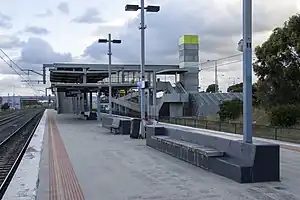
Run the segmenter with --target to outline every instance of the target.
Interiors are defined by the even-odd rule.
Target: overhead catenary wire
[[[217,66],[219,67],[220,66],[229,66],[227,65],[238,63],[243,61],[243,59],[241,58],[237,59],[239,60],[234,60],[230,62],[226,62],[226,60],[235,58],[240,57],[242,57],[243,54],[241,53],[242,54],[237,54],[221,58],[214,60],[210,60],[203,62],[200,63],[200,67],[204,65],[212,65],[208,67],[201,68],[200,71],[205,70],[214,69],[215,67],[215,62],[217,62]],[[253,56],[253,59],[257,58],[256,57],[255,53]],[[223,63],[220,64],[220,60],[222,62],[223,60]]]
[[[210,60],[203,62],[200,63],[200,67],[199,71],[201,76],[201,72],[205,70],[209,70],[214,69],[218,71],[219,69],[219,67],[226,66],[228,66],[232,64],[239,63],[243,61],[243,53],[238,53],[240,54],[236,54],[229,56],[213,60]],[[214,81],[218,86],[218,76],[216,71],[215,76],[215,81]],[[256,60],[256,56],[254,51],[251,53],[255,54],[252,56],[254,60],[255,58]],[[201,89],[206,87],[202,85]],[[202,77],[201,80],[203,80]]]
[[[238,53],[240,54],[236,54],[221,58],[210,60],[209,60],[199,63],[201,68],[202,65],[204,65],[211,64],[212,66],[204,68],[202,68],[199,71],[210,69],[216,68],[215,67],[215,62],[217,62],[217,66],[223,66],[232,64],[241,62],[244,60],[242,59],[243,53]],[[290,51],[294,56],[294,58],[298,60],[300,63],[300,55],[299,55],[292,49],[294,48],[290,46],[288,42],[284,42],[283,44],[287,44]],[[223,62],[229,59],[236,58],[238,57],[242,57],[237,60],[231,62],[219,64],[219,63],[223,61]],[[255,59],[257,58],[255,53],[255,49],[254,51],[253,49],[252,54],[253,59]]]
[[[24,80],[31,89],[38,93],[38,90],[31,84],[30,83],[30,79],[29,81],[23,77],[23,75],[16,69],[18,69],[26,75],[24,71],[23,71],[21,67],[19,67],[17,63],[15,63],[1,48],[0,51],[1,52],[5,55],[4,56],[0,55],[1,60],[3,60],[17,75]],[[5,58],[5,56],[8,60],[8,62]],[[28,78],[29,80],[29,77]]]

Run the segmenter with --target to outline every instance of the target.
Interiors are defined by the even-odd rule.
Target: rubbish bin
[[[130,137],[131,138],[135,138],[136,140],[139,136],[140,123],[140,119],[132,119],[131,122]]]

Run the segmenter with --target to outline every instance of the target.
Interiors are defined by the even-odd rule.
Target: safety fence
[[[202,128],[207,129],[219,131],[232,133],[239,134],[243,134],[243,123],[231,122],[213,121],[209,120],[194,118],[162,118],[158,121],[169,123],[187,126],[198,128]],[[300,128],[284,128],[253,124],[253,137],[260,137],[270,139],[285,141],[289,142],[300,143]]]

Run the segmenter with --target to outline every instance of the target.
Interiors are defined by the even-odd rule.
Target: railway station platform
[[[145,140],[135,140],[126,135],[112,135],[109,130],[102,128],[98,121],[88,121],[77,118],[73,115],[65,114],[57,115],[54,110],[47,110],[42,119],[18,169],[2,199],[9,200],[27,200],[31,199],[46,200],[136,200],[140,199],[157,200],[198,200],[212,199],[239,200],[245,199],[254,200],[266,199],[277,200],[290,200],[300,199],[300,146],[284,143],[281,147],[281,182],[275,182],[248,184],[240,184],[197,167],[146,146]]]

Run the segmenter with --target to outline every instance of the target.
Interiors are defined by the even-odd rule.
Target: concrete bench
[[[80,113],[81,119],[88,120],[97,120],[97,113],[93,112],[88,112],[90,111],[86,112],[82,112]]]
[[[146,144],[151,147],[160,151],[209,171],[234,180],[240,183],[248,183],[272,181],[279,181],[280,179],[279,145],[262,142],[257,141],[251,144],[242,142],[236,135],[224,136],[207,132],[207,130],[203,130],[176,125],[170,125],[161,123],[160,125],[147,125]]]
[[[107,125],[108,128],[110,128],[111,133],[113,129],[115,133],[118,133],[118,131],[120,127],[120,119],[115,117],[115,119],[114,117],[111,125]]]
[[[116,134],[129,135],[131,131],[131,123],[132,119],[114,115],[113,116],[107,115],[102,114],[101,119],[102,123],[102,127],[106,128],[112,131],[113,129]]]
[[[153,139],[173,145],[177,145],[183,148],[187,148],[190,150],[200,154],[206,157],[220,157],[224,156],[224,152],[218,150],[213,148],[207,147],[193,143],[182,140],[179,140],[171,138],[168,136],[152,136]]]

